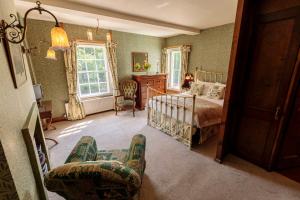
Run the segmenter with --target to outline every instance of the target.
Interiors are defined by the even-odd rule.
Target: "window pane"
[[[104,51],[103,53],[103,48],[96,48],[95,51],[96,55],[96,59],[104,59],[104,54],[103,56]]]
[[[106,82],[106,72],[100,72],[99,74],[98,72],[99,82]]]
[[[85,51],[83,47],[78,47],[77,50],[77,58],[80,59],[84,59],[85,57]]]
[[[86,95],[90,94],[89,87],[88,85],[80,85],[80,89],[81,95]]]
[[[97,77],[97,73],[95,72],[90,72],[89,75],[89,83],[97,83],[98,81]]]
[[[108,91],[107,87],[107,83],[100,83],[100,92],[103,93],[107,93]]]
[[[78,73],[79,82],[80,84],[87,83],[88,83],[88,77],[87,73]]]
[[[180,69],[180,53],[175,53],[174,56],[174,69]]]
[[[99,85],[97,84],[90,84],[91,91],[92,95],[94,93],[99,93]]]
[[[104,60],[97,60],[96,63],[98,72],[99,71],[104,71],[105,69],[105,64]]]
[[[179,83],[179,71],[174,71],[173,74],[173,83],[178,85]]]
[[[86,66],[84,61],[82,60],[78,60],[77,65],[78,71],[86,71]]]
[[[92,48],[86,47],[85,50],[85,58],[88,59],[95,59],[94,48]]]
[[[110,92],[110,86],[108,82],[109,81],[108,76],[108,69],[106,59],[105,47],[103,46],[91,44],[81,45],[77,46],[77,59],[78,79],[79,85],[78,89],[81,96],[94,96],[99,95]]]
[[[96,71],[96,61],[94,60],[87,60],[87,70],[90,71]]]

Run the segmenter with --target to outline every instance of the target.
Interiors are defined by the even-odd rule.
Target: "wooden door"
[[[300,86],[298,81],[298,86],[296,94],[296,97],[291,110],[292,112],[287,124],[286,130],[283,136],[282,141],[282,145],[279,152],[279,157],[277,163],[277,168],[280,169],[290,168],[295,167],[299,167],[300,165],[300,111]]]
[[[266,168],[270,168],[273,154],[275,141],[279,133],[282,122],[285,116],[283,115],[289,87],[297,56],[300,40],[299,28],[300,7],[289,9],[266,14],[258,14],[255,19],[251,51],[247,61],[245,78],[241,95],[241,101],[238,107],[239,113],[238,120],[233,139],[233,152],[242,157]]]

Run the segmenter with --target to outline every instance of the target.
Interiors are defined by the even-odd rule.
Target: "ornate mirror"
[[[144,72],[147,70],[143,67],[145,63],[148,63],[148,53],[146,52],[132,52],[132,64],[133,72]]]

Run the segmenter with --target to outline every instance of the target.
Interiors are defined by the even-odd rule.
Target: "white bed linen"
[[[177,119],[177,108],[175,103],[177,100],[176,101],[176,96],[181,96],[179,97],[187,96],[185,97],[191,97],[191,95],[187,93],[182,93],[177,95],[173,95],[173,100],[172,104],[174,105],[172,112],[169,106],[166,108],[165,104],[166,100],[165,96],[161,96],[153,97],[154,98],[153,103],[151,98],[150,100],[149,98],[149,107],[154,109],[155,110],[164,114],[166,114],[171,117]],[[203,105],[204,106],[204,111],[200,112],[197,113],[197,108],[202,108],[202,104],[196,105],[195,104],[195,109],[196,111],[194,117],[194,124],[199,128],[201,128],[213,125],[218,124],[221,122],[221,113],[220,111],[218,116],[218,117],[204,121],[199,122],[199,118],[201,118],[202,117],[198,115],[207,115],[208,110],[209,108],[207,104]],[[191,110],[192,106],[192,98],[188,98],[186,99],[186,103],[185,105],[189,108],[184,115],[183,109],[179,107],[178,118],[179,120],[184,121],[190,124],[191,124],[192,120],[192,114]],[[219,111],[223,106],[224,99],[220,99],[222,100],[216,99],[212,99],[205,96],[197,96],[196,99],[207,101],[213,104],[212,109],[216,107],[220,107]],[[183,105],[183,98],[179,98],[181,99],[179,103],[181,105]],[[170,102],[170,98],[166,99]],[[164,102],[161,105],[160,101]],[[154,99],[160,100],[158,102]],[[206,107],[206,112],[205,110]]]

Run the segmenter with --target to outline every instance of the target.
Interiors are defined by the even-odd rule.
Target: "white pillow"
[[[222,83],[216,82],[215,84],[220,86],[225,88],[224,89],[222,92],[221,99],[224,99],[226,89],[226,85]]]
[[[192,95],[196,95],[198,96],[202,95],[204,86],[204,84],[196,82],[193,82],[191,86],[191,88],[190,92]]]
[[[214,99],[223,99],[224,97],[226,85],[219,83],[214,83],[209,89],[209,90],[206,96],[209,98]]]
[[[214,83],[211,82],[197,81],[197,83],[200,83],[204,85],[201,95],[205,95],[206,96],[208,92],[212,85],[213,87]]]

